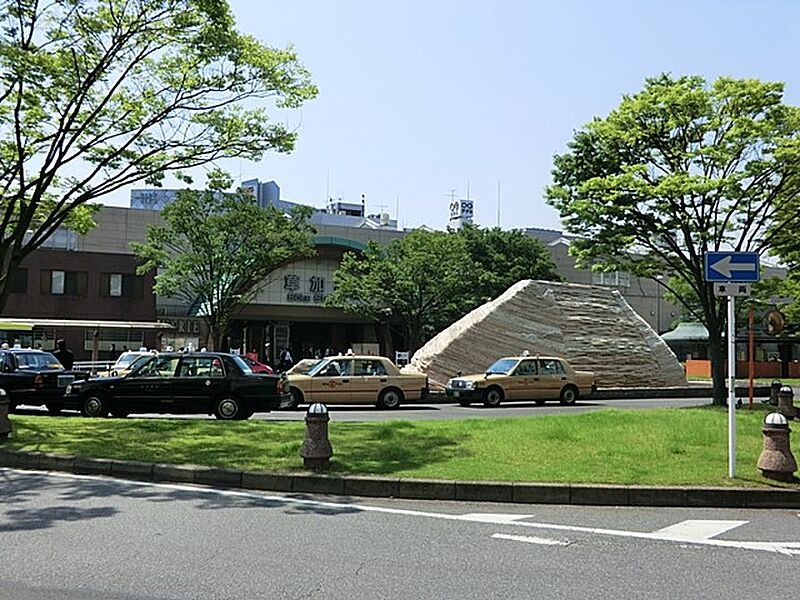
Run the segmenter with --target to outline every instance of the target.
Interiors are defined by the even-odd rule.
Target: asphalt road
[[[467,407],[462,407],[455,404],[406,404],[395,410],[380,410],[373,406],[330,406],[331,418],[336,420],[351,421],[377,421],[393,419],[416,420],[446,420],[472,418],[528,416],[536,416],[558,414],[575,414],[609,408],[640,409],[699,406],[711,404],[711,398],[688,398],[662,399],[579,400],[575,405],[567,406],[554,402],[539,406],[532,402],[521,402],[504,404],[497,408],[487,408],[477,404]],[[304,420],[306,405],[297,410],[285,410],[268,413],[258,413],[251,418],[266,420]],[[33,415],[47,413],[43,407],[32,407],[22,406],[17,409],[17,413]],[[211,418],[206,415],[154,415],[134,415],[130,417]],[[78,416],[77,412],[64,412],[64,416]]]
[[[276,495],[123,481],[71,475],[39,474],[0,468],[0,600],[291,599],[469,599],[726,598],[797,599],[797,573],[800,566],[800,520],[796,510],[659,509],[462,503]]]

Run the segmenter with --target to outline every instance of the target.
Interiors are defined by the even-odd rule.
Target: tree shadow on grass
[[[425,466],[446,462],[451,459],[465,454],[462,435],[421,426],[417,422],[403,421],[390,421],[392,422],[372,423],[368,428],[356,423],[338,423],[335,431],[331,436],[334,452],[332,463],[335,471],[342,473],[374,475],[391,475],[396,473],[413,471]],[[338,433],[347,441],[337,446],[336,439]]]

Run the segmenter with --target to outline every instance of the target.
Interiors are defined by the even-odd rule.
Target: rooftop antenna
[[[497,227],[500,228],[500,180],[498,180],[497,185]]]
[[[329,202],[330,198],[329,188],[330,180],[330,172],[328,169],[326,177],[326,186],[325,199],[324,199],[326,204]]]
[[[399,193],[397,193],[396,198],[396,218],[398,225],[400,220],[399,212],[399,208],[400,198]]]

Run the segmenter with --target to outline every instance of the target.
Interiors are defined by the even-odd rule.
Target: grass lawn
[[[440,421],[394,421],[374,423],[337,422],[333,411],[329,434],[334,451],[332,473],[451,479],[661,485],[767,485],[755,466],[762,447],[761,425],[767,408],[759,404],[754,411],[737,410],[737,479],[732,482],[727,479],[727,412],[719,408],[665,409],[641,411],[607,410],[576,415]],[[13,415],[14,432],[7,445],[17,449],[108,458],[282,471],[303,470],[299,450],[303,437],[303,422],[185,420],[173,419],[93,419]],[[796,454],[800,444],[796,431],[792,438]]]

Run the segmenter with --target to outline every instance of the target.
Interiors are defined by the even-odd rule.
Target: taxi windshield
[[[493,364],[486,370],[485,374],[508,374],[516,365],[518,361],[515,359],[500,359]]]
[[[126,368],[139,358],[144,356],[148,356],[137,352],[125,352],[117,358],[114,366],[120,368]]]
[[[20,369],[47,370],[63,370],[63,366],[59,362],[54,355],[48,352],[32,352],[28,353],[17,353],[16,358]]]
[[[330,359],[323,359],[314,365],[306,374],[310,376],[313,376],[320,372],[330,363]]]

